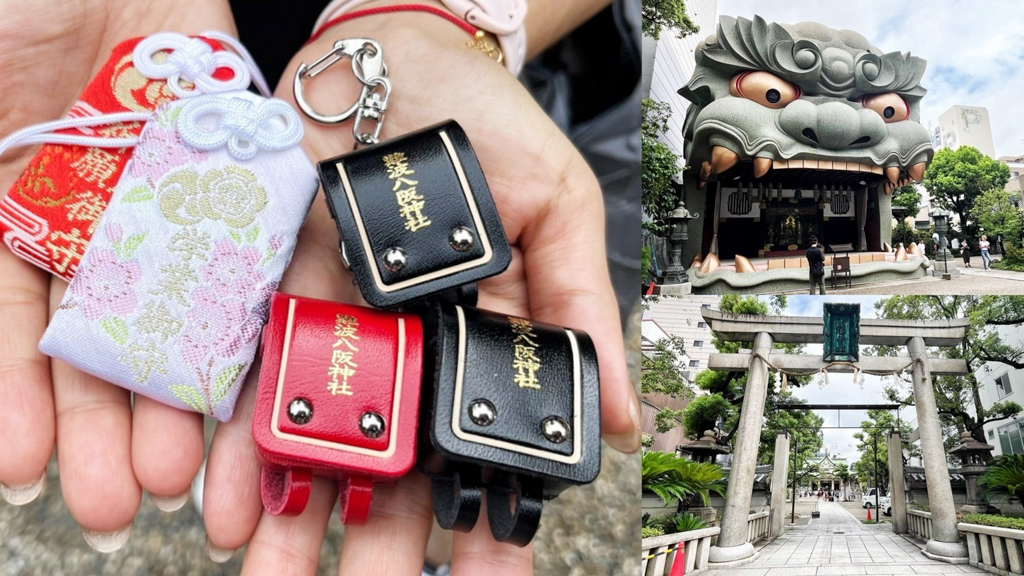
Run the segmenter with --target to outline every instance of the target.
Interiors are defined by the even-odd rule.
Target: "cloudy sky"
[[[770,22],[791,23],[816,20],[833,28],[856,30],[885,52],[910,52],[929,61],[922,85],[929,91],[922,103],[921,124],[936,123],[940,114],[956,104],[985,107],[989,111],[997,156],[1024,154],[1024,4],[1011,0],[987,0],[983,2],[963,0],[914,0],[904,1],[882,0],[718,0],[719,14],[749,17],[760,15]]]
[[[827,387],[821,377],[807,386],[793,389],[796,396],[813,404],[861,404],[888,403],[883,394],[884,385],[892,379],[866,376],[862,385],[853,384],[853,374],[830,374]],[[794,316],[823,316],[823,302],[833,302],[861,303],[861,318],[875,318],[875,303],[883,298],[876,296],[842,296],[832,297],[788,296],[788,306],[783,314]],[[853,435],[858,429],[823,429],[825,444],[831,453],[837,453],[847,457],[851,464],[860,458]],[[857,426],[868,417],[866,411],[818,411],[819,415],[825,420],[824,426]],[[909,407],[901,410],[901,419],[908,421],[915,419],[914,407]],[[821,345],[806,345],[805,353],[820,356],[823,352]]]

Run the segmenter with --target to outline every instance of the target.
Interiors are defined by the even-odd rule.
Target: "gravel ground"
[[[87,546],[62,500],[56,460],[48,468],[48,486],[41,497],[27,506],[17,507],[0,502],[0,576],[158,575],[162,576],[239,574],[244,551],[240,551],[226,564],[218,565],[208,559],[205,552],[205,532],[201,518],[190,503],[175,513],[162,513],[145,498],[135,520],[132,539],[121,551],[107,555],[97,553]],[[535,570],[537,576],[594,576],[630,574],[635,570],[639,544],[640,457],[636,454],[624,455],[604,447],[601,474],[592,485],[571,489],[555,500],[546,504],[541,527],[535,539]],[[336,574],[344,534],[336,509],[331,518],[321,554],[319,574]],[[635,328],[627,336],[631,374],[637,387],[639,383],[639,332]],[[631,318],[631,326],[640,327],[638,309]]]

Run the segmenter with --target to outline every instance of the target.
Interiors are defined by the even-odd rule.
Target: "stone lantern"
[[[719,444],[717,437],[712,430],[707,430],[699,440],[688,444],[679,446],[679,451],[690,454],[693,461],[714,463],[719,454],[726,454],[731,451],[729,447]]]
[[[950,271],[950,262],[953,258],[951,253],[948,248],[948,241],[946,236],[949,231],[948,219],[949,213],[941,209],[937,209],[932,212],[932,216],[935,231],[939,238],[935,254],[935,274],[938,275],[940,267],[938,262],[942,261],[942,279],[948,280],[959,271],[953,263],[953,272]]]
[[[699,462],[706,462],[714,464],[718,455],[729,453],[732,449],[718,443],[718,438],[712,430],[707,430],[699,440],[678,447],[679,451],[689,454],[692,460]],[[709,506],[691,506],[688,511],[706,522],[713,522],[717,516],[716,508]],[[677,511],[682,510],[681,506]]]
[[[667,295],[675,295],[689,292],[681,289],[677,285],[687,284],[688,280],[686,269],[681,261],[684,242],[688,239],[688,222],[699,216],[690,213],[681,198],[674,211],[665,219],[669,226],[670,232],[668,239],[669,247],[669,261],[666,271],[665,284],[661,287],[660,294]],[[676,288],[670,287],[677,284]]]
[[[949,453],[960,457],[962,464],[961,471],[965,479],[966,489],[966,504],[960,507],[963,514],[980,513],[988,513],[992,508],[979,496],[978,479],[987,469],[986,461],[990,456],[993,446],[974,440],[970,432],[962,432],[960,444],[949,451]]]

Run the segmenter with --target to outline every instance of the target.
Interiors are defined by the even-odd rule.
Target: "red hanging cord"
[[[314,41],[330,28],[342,22],[366,16],[388,13],[408,11],[415,11],[429,13],[441,17],[458,26],[472,36],[477,35],[478,29],[470,24],[448,12],[436,7],[417,4],[410,4],[406,5],[394,5],[368,9],[357,11],[339,16],[328,21],[315,32],[305,44],[309,44]]]

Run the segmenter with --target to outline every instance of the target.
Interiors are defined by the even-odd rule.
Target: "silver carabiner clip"
[[[382,49],[377,41],[367,38],[336,40],[332,50],[321,57],[311,65],[301,62],[293,81],[293,92],[297,104],[304,114],[315,121],[324,124],[337,124],[347,120],[363,107],[368,87],[371,91],[377,84],[368,84],[367,80],[373,80],[379,77],[385,80],[387,70],[383,62]],[[314,77],[345,58],[352,60],[352,72],[365,86],[359,99],[343,113],[332,115],[318,113],[304,98],[303,83],[306,79]],[[386,94],[390,93],[388,88]]]

